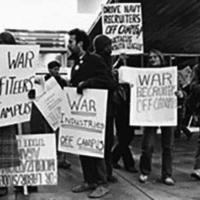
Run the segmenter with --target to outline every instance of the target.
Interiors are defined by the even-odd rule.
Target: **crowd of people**
[[[59,71],[61,64],[57,61],[51,61],[48,65],[49,74],[45,75],[45,82],[53,75],[61,88],[73,86],[77,88],[77,93],[82,95],[84,90],[88,88],[104,89],[108,89],[108,95],[105,136],[105,152],[104,159],[82,155],[79,156],[83,175],[83,183],[71,189],[74,193],[78,193],[89,190],[93,190],[89,195],[90,198],[98,198],[107,194],[110,190],[109,183],[114,183],[118,181],[113,174],[113,168],[118,169],[122,168],[118,161],[122,158],[125,170],[131,173],[135,173],[140,172],[139,181],[143,183],[147,182],[151,170],[152,156],[158,127],[144,127],[143,137],[141,145],[141,154],[139,162],[139,170],[135,166],[135,161],[129,146],[134,138],[135,130],[139,127],[133,127],[129,125],[130,93],[130,85],[127,83],[119,83],[118,78],[118,69],[124,64],[122,59],[113,67],[112,58],[112,40],[105,35],[97,35],[92,42],[94,52],[90,52],[90,39],[85,31],[78,29],[74,29],[68,32],[69,35],[68,48],[72,53],[73,63],[70,82],[60,77]],[[174,137],[175,132],[179,135],[183,131],[189,140],[192,135],[183,122],[185,115],[185,108],[189,109],[193,115],[200,116],[200,67],[196,66],[193,71],[193,74],[188,94],[184,89],[179,82],[176,94],[178,98],[178,123],[177,127],[160,127],[161,131],[162,161],[161,179],[165,185],[174,185],[175,181],[172,177],[172,157]],[[17,148],[17,142],[16,137],[17,133],[17,125],[9,125],[11,126],[0,127],[0,168],[7,168],[21,165]],[[47,133],[53,131],[39,111],[33,104],[30,123],[30,133]],[[147,68],[168,66],[161,52],[155,49],[149,51]],[[197,152],[195,158],[195,162],[194,169],[190,176],[200,180],[200,136],[199,136]],[[8,44],[12,45],[16,44],[14,37],[8,32],[0,33],[0,44]],[[57,152],[59,167],[70,168],[71,164],[66,159],[61,152]],[[34,99],[37,95],[35,89],[28,92],[29,99]],[[0,196],[6,195],[7,191],[7,187],[0,187]],[[114,125],[116,128],[117,144],[114,146]],[[56,136],[60,132],[57,129]],[[37,191],[34,187],[33,191]]]

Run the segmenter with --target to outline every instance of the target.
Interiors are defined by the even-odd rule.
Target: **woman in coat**
[[[164,184],[169,185],[173,185],[176,183],[175,182],[172,178],[172,150],[174,134],[173,127],[168,126],[165,127],[160,127],[162,132],[161,134],[162,152],[162,180]],[[151,165],[152,155],[155,143],[156,138],[156,134],[158,127],[144,127],[144,130],[142,144],[142,153],[140,159],[140,171],[141,173],[139,179],[140,182],[145,183],[148,179],[148,177],[151,171]],[[162,67],[166,66],[166,64],[163,56],[161,52],[157,50],[151,50],[149,53],[149,67]]]

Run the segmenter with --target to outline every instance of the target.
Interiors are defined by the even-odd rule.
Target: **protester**
[[[186,103],[187,94],[183,87],[181,82],[178,79],[178,90],[176,94],[178,97],[178,106],[177,110],[178,116],[177,126],[174,134],[175,138],[179,139],[181,135],[181,133],[184,133],[186,135],[188,142],[194,133],[190,132],[186,126],[187,126],[186,113],[187,110]]]
[[[50,133],[54,132],[43,116],[41,114],[37,107],[36,107],[34,103],[33,106],[31,118],[31,132],[34,133]],[[59,61],[55,60],[48,62],[48,71],[49,73],[45,75],[44,80],[46,81],[50,79],[53,76],[62,89],[68,85],[67,81],[60,76],[60,69],[61,65]],[[71,163],[65,158],[65,154],[61,152],[57,151],[58,167],[67,169],[71,167]],[[35,92],[35,90],[31,90],[33,91],[29,92],[29,97],[31,98],[35,98],[36,94],[34,94]],[[56,134],[57,148],[58,146],[58,134],[59,130],[60,129],[56,130]],[[36,80],[36,84],[41,84],[40,79]]]
[[[16,136],[18,132],[16,123],[15,125],[11,125],[0,127],[0,168],[6,168],[15,167],[20,165],[20,161],[19,156],[17,143]],[[0,34],[0,44],[3,45],[3,44],[10,45],[15,45],[16,43],[15,39],[11,33],[7,32],[3,32],[1,33]],[[0,197],[6,195],[8,191],[7,187],[0,187]]]
[[[48,124],[46,120],[37,107],[33,102],[32,107],[30,123],[30,134],[52,133],[54,132],[50,125]],[[53,76],[56,80],[62,89],[65,86],[67,86],[66,81],[61,77],[60,76],[59,72],[61,64],[58,61],[54,60],[48,63],[48,69],[49,73],[45,75],[44,80],[46,81]],[[65,162],[63,154],[59,152],[57,153],[58,167],[70,168],[71,164],[66,160]],[[28,97],[33,100],[34,99],[37,97],[37,90],[33,89],[28,92]],[[28,186],[28,192],[37,192],[38,190],[37,186]],[[15,187],[15,192],[22,193],[23,193],[23,187],[17,186],[19,187]],[[35,79],[35,84],[43,85],[42,84],[42,80],[40,79]],[[56,130],[56,134],[57,138],[56,139],[58,145],[58,130]]]
[[[88,49],[90,45],[90,40],[87,34],[83,31],[79,29],[74,29],[69,32],[69,42],[68,47],[70,51],[74,54],[78,55],[79,60],[76,60],[75,64],[72,69],[71,76],[71,85],[77,88],[77,94],[83,94],[83,90],[87,88],[110,89],[116,86],[112,78],[110,69],[103,58],[97,54],[89,53]],[[106,195],[109,191],[108,182],[107,184],[106,174],[105,163],[104,159],[87,156],[80,155],[80,160],[83,173],[84,182],[80,185],[73,188],[72,191],[77,193],[89,190],[94,190],[88,196],[91,198],[98,198]]]
[[[193,115],[197,116],[198,120],[198,126],[200,126],[200,89],[200,66],[198,65],[196,65],[193,70],[193,75],[192,80],[190,86],[190,95],[187,100],[187,103],[193,114]],[[194,169],[191,174],[191,177],[193,177],[198,180],[200,180],[200,132],[199,135],[198,140],[197,147],[194,164]]]
[[[162,156],[162,180],[164,184],[169,185],[173,185],[176,183],[175,182],[172,178],[172,150],[174,135],[173,127],[167,126],[165,127],[160,127],[161,128],[161,132]],[[151,165],[152,155],[155,143],[157,129],[158,127],[144,127],[144,130],[142,144],[142,151],[140,159],[140,170],[141,174],[139,177],[140,182],[145,183],[148,179],[148,177],[151,171]],[[161,67],[166,66],[166,63],[163,56],[161,52],[157,50],[151,50],[149,53],[149,60],[148,67]]]
[[[48,63],[48,67],[49,75],[48,73],[45,77],[45,81],[47,81],[49,78],[54,77],[62,89],[67,86],[68,86],[68,82],[60,76],[60,73],[59,73],[61,65],[58,61],[54,60]],[[71,167],[71,163],[65,158],[66,156],[66,154],[62,152],[57,151],[58,163],[58,167],[61,168],[67,169]],[[56,130],[57,144],[57,150],[58,148],[58,134],[59,130],[60,129]]]
[[[116,176],[115,178],[113,175],[112,155],[112,150],[114,143],[114,116],[113,97],[113,90],[111,91],[109,91],[108,98],[106,126],[105,141],[105,158],[107,173],[107,179],[108,181],[113,183],[117,182]],[[108,69],[108,70],[112,71],[112,61],[111,57],[112,49],[112,45],[111,47],[112,42],[110,38],[104,35],[98,35],[94,38],[93,42],[93,46],[96,54],[100,55],[104,60],[107,65]]]
[[[138,171],[135,167],[135,161],[132,154],[130,149],[129,146],[134,137],[135,129],[135,127],[131,127],[129,124],[129,120],[130,100],[130,85],[127,83],[120,83],[116,91],[116,95],[114,104],[115,106],[115,121],[116,133],[118,141],[117,145],[114,148],[112,152],[112,157],[113,167],[116,169],[120,169],[123,167],[118,163],[120,159],[121,158],[122,158],[124,166],[127,172],[128,171],[133,173],[137,173]],[[118,79],[119,79],[117,70],[123,65],[123,61],[121,64],[120,60],[117,65],[114,66],[116,80],[119,82]]]

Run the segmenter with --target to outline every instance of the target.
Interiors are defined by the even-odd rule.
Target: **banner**
[[[17,167],[12,168],[0,169],[0,186],[25,186],[48,185],[57,185],[57,168],[56,147],[55,134],[32,134],[30,135],[19,135],[17,136],[19,152],[20,154],[21,165]]]
[[[45,85],[45,89],[44,93],[35,99],[34,102],[47,121],[54,131],[59,127],[60,127],[61,109],[62,102],[64,101],[64,96],[63,91],[60,86],[57,82],[54,77],[51,77],[50,79],[45,82],[44,87]]]
[[[0,45],[0,75],[1,73],[0,80],[0,127],[28,121],[30,120],[30,116],[32,105],[31,101],[29,101],[27,94],[29,90],[33,88],[34,82],[34,77],[37,64],[38,55],[39,51],[39,46],[19,45]]]
[[[142,12],[141,3],[121,3],[117,4],[107,4],[102,6],[102,21],[103,33],[112,39],[112,45],[113,55],[118,55],[122,53],[129,54],[142,54],[144,49],[143,44],[143,39],[142,16]]]
[[[130,115],[130,125],[137,126],[177,126],[177,98],[175,94],[177,90],[177,67],[150,68],[142,68],[120,67],[119,72],[120,82],[129,82],[131,85],[131,92]]]
[[[105,137],[107,102],[107,90],[90,89],[84,90],[84,95],[78,95],[75,88],[64,88],[64,93],[67,99],[67,100],[63,105],[61,109],[61,126],[59,136],[59,151],[61,151],[80,155],[84,155],[103,158],[104,156]]]

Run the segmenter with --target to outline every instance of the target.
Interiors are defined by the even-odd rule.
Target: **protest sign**
[[[118,55],[122,53],[129,54],[142,54],[143,52],[143,39],[142,16],[142,12],[141,3],[122,3],[116,4],[118,3],[114,4],[110,4],[102,5],[102,21],[103,33],[112,39],[112,51],[113,55]]]
[[[0,72],[1,76],[0,77],[0,127],[3,126],[19,123],[29,121],[31,112],[32,104],[28,98],[27,92],[33,88],[34,80],[34,76],[37,65],[37,61],[39,50],[39,46],[33,46],[25,45],[27,46],[19,45],[0,45],[0,64],[1,62]]]
[[[190,66],[185,67],[184,69],[180,70],[178,70],[178,81],[181,83],[182,87],[185,87],[190,84],[192,76],[192,68],[191,70]]]
[[[32,134],[30,135],[19,135],[17,136],[19,152],[20,154],[21,165],[17,167],[11,168],[0,169],[0,186],[24,186],[47,185],[53,185],[57,184],[57,168],[56,149],[55,134]]]
[[[67,100],[63,105],[61,109],[61,124],[59,136],[59,151],[61,151],[80,155],[84,155],[103,158],[104,156],[105,137],[107,102],[107,90],[90,89],[84,90],[84,94],[82,95],[77,94],[76,88],[64,88],[64,95],[66,96]]]
[[[51,77],[50,79],[46,81],[44,85],[45,87],[44,92],[38,97],[34,100],[34,102],[47,121],[54,131],[60,126],[61,110],[61,105],[64,100],[64,96],[63,91],[60,86],[57,82],[54,77]]]
[[[177,98],[175,94],[177,90],[177,67],[150,68],[139,68],[123,67],[119,69],[120,79],[121,82],[125,81],[131,83],[131,93],[130,116],[130,125],[148,126],[177,126]]]

